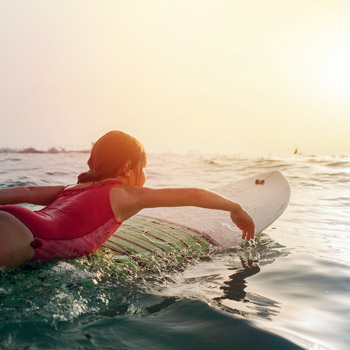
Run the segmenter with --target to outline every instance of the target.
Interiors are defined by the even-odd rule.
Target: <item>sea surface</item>
[[[0,270],[0,349],[244,349],[322,349],[341,350],[350,349],[350,156],[308,156],[304,155],[251,157],[236,155],[167,154],[149,154],[146,185],[155,188],[187,186],[214,189],[251,175],[275,169],[282,171],[290,182],[292,193],[290,204],[282,216],[260,235],[254,243],[247,244],[238,239],[235,248],[216,252],[170,269],[157,268],[145,275],[131,272],[122,278],[115,272],[108,255],[100,252],[93,256],[68,261],[60,260],[43,264],[29,264],[16,270],[8,271]],[[76,182],[77,175],[86,169],[87,153],[34,154],[2,153],[0,157],[0,184],[2,188],[17,186],[71,184]],[[39,207],[26,205],[34,210]]]

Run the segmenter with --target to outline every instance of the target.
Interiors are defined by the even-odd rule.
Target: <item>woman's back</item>
[[[35,260],[45,260],[55,257],[69,258],[89,254],[97,249],[121,224],[115,218],[110,202],[110,189],[122,183],[117,180],[107,180],[88,186],[64,189],[57,196],[51,204],[38,211],[32,211],[26,208],[14,205],[9,205],[1,206],[1,210],[10,213],[19,219],[30,229],[33,234],[35,239],[31,245],[36,249]]]

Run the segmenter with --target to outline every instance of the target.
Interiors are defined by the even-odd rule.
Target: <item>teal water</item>
[[[149,155],[148,168],[148,186],[196,186],[211,189],[228,184],[245,176],[276,168],[284,172],[292,186],[291,202],[285,213],[252,244],[243,244],[224,252],[214,252],[176,267],[166,268],[160,266],[147,273],[129,271],[121,277],[117,273],[108,253],[102,251],[94,256],[67,261],[56,261],[39,265],[30,264],[14,271],[0,271],[0,349],[271,349],[347,349],[350,343],[349,306],[350,273],[349,266],[350,230],[349,157],[251,157],[215,155]],[[73,183],[77,174],[86,168],[87,154],[0,154],[0,186],[64,184]]]

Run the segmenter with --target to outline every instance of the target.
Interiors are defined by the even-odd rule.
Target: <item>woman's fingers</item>
[[[243,230],[242,233],[242,239],[247,239],[247,241],[252,240],[250,239],[254,239],[254,232],[245,230]]]
[[[252,239],[254,239],[255,231],[255,226],[253,222],[254,221],[247,222],[243,223],[240,228],[242,231],[242,239],[247,239],[248,241]]]

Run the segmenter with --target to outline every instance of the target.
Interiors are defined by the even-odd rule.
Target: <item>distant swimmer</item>
[[[131,136],[120,131],[111,131],[103,136],[93,145],[88,163],[89,170],[79,175],[77,184],[66,186],[24,186],[0,189],[0,267],[15,268],[30,261],[47,261],[54,258],[76,258],[94,253],[119,227],[123,222],[145,208],[187,206],[195,206],[204,208],[228,211],[232,221],[242,232],[242,239],[254,239],[255,226],[251,217],[239,204],[211,191],[195,188],[174,188],[154,189],[143,187],[146,180],[145,169],[146,163],[146,153],[141,143]],[[42,210],[34,211],[14,204],[27,203],[44,206]]]

